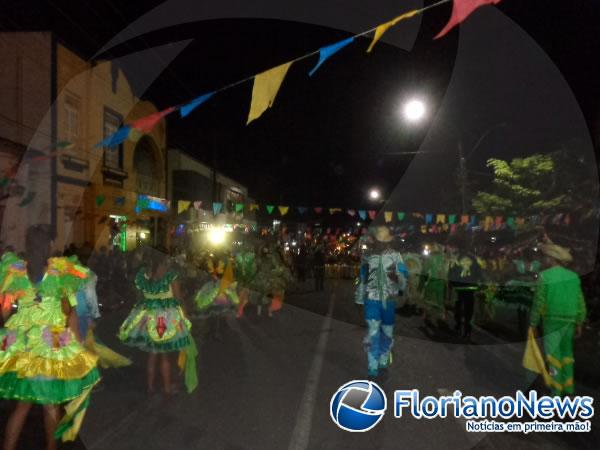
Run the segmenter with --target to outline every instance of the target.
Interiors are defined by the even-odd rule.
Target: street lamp
[[[405,119],[409,122],[415,123],[421,121],[425,117],[426,113],[426,107],[424,102],[419,99],[415,98],[407,101],[403,106],[403,114]]]
[[[380,191],[378,189],[374,188],[369,191],[369,198],[374,201],[376,201],[380,199],[381,195]]]

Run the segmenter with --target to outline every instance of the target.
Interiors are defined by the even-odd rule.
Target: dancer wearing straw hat
[[[405,290],[407,274],[401,254],[393,249],[393,238],[388,228],[383,225],[373,230],[373,241],[363,256],[360,282],[358,287],[359,303],[364,303],[364,311],[368,332],[364,341],[368,357],[368,373],[370,377],[378,376],[379,370],[387,368],[391,361],[391,351],[393,340],[395,318],[396,298],[400,290]]]
[[[543,341],[545,354],[551,376],[550,387],[553,395],[562,396],[574,393],[574,369],[573,346],[574,338],[581,335],[582,325],[586,317],[586,307],[579,277],[576,273],[562,266],[572,262],[572,257],[569,250],[552,243],[546,243],[539,246],[546,257],[546,264],[551,266],[539,274],[538,285],[531,313],[531,319],[530,323],[535,333],[537,327],[541,324],[543,328]]]

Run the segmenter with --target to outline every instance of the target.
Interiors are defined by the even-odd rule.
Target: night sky
[[[380,186],[395,208],[408,210],[423,207],[450,209],[457,206],[456,189],[452,179],[457,164],[456,146],[459,139],[469,151],[487,129],[501,123],[505,127],[490,133],[469,163],[475,186],[486,186],[485,160],[490,157],[509,157],[552,150],[572,142],[592,159],[592,149],[585,125],[598,135],[600,39],[596,30],[600,17],[600,7],[588,0],[503,0],[495,11],[480,11],[462,28],[437,41],[431,40],[449,18],[450,4],[425,12],[420,24],[402,23],[388,32],[407,45],[401,48],[381,42],[370,55],[364,54],[370,40],[362,39],[335,55],[310,79],[306,74],[317,62],[317,56],[293,65],[283,84],[273,108],[251,125],[245,126],[252,89],[251,81],[219,94],[184,120],[174,115],[168,119],[169,146],[182,148],[208,163],[216,161],[218,169],[247,185],[253,197],[263,203],[360,208],[368,205],[365,194],[370,186]],[[164,28],[133,38],[98,57],[119,59],[140,95],[163,108],[185,101],[349,36],[348,32],[297,22],[254,19],[232,19],[196,22]],[[59,38],[88,58],[94,56],[111,38],[163,1],[126,2],[89,0],[78,2],[15,2],[3,7],[0,23],[4,29],[52,29]],[[398,112],[402,100],[414,94],[425,95],[430,110],[429,120],[417,127],[405,125]],[[378,24],[404,11],[407,6],[390,1],[378,14],[384,14]],[[166,70],[145,90],[150,69],[167,65]],[[339,20],[360,23],[355,10],[342,10]],[[418,157],[401,153],[422,150]],[[200,2],[188,1],[190,11]],[[571,89],[578,103],[571,102]]]

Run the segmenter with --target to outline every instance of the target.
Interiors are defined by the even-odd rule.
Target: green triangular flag
[[[105,196],[103,195],[97,195],[96,198],[96,206],[101,206],[104,202],[105,200]]]
[[[405,213],[403,212],[398,212],[397,215],[397,217],[399,221],[403,221],[405,217]]]
[[[448,215],[448,223],[451,224],[455,224],[456,222],[456,217],[458,217],[454,214],[450,214],[452,215]]]
[[[244,208],[244,204],[242,203],[236,203],[235,206],[235,211],[236,213],[240,213],[243,212]]]
[[[18,206],[21,207],[25,206],[31,202],[35,196],[36,195],[35,192],[31,191],[21,200],[21,201]]]
[[[266,205],[266,208],[269,214],[272,214],[274,210],[275,207],[272,205]]]
[[[515,221],[514,217],[508,217],[506,221],[507,226],[514,230],[515,227]]]

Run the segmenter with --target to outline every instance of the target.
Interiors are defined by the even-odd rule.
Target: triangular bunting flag
[[[244,209],[244,204],[242,203],[236,203],[235,206],[235,212],[238,213],[242,213]]]
[[[447,34],[451,29],[465,20],[473,11],[482,6],[490,4],[496,4],[500,2],[500,0],[454,0],[452,14],[450,20],[446,25],[433,39],[437,39]]]
[[[105,196],[103,195],[97,195],[95,200],[96,206],[101,207],[105,200]]]
[[[425,217],[425,221],[428,225],[433,223],[433,214],[426,214]]]
[[[356,214],[356,210],[352,209],[348,209],[347,212],[350,216],[354,217]]]
[[[254,203],[252,204],[250,204],[249,207],[250,212],[254,211],[258,211],[259,209],[259,205]]]
[[[340,50],[354,41],[354,36],[346,39],[325,47],[322,47],[319,51],[319,60],[315,67],[309,72],[309,76],[313,76],[318,69],[327,59]]]
[[[193,100],[180,108],[180,116],[183,118],[187,116],[196,108],[213,96],[214,92],[209,93],[205,94],[198,97]]]
[[[371,211],[368,211],[369,218],[372,220],[376,219],[377,211],[373,210],[369,210]]]
[[[179,200],[178,203],[178,214],[180,214],[188,210],[191,204],[191,201],[181,200]]]
[[[362,220],[366,220],[367,218],[367,212],[364,210],[359,210],[358,212],[359,216]]]
[[[470,219],[469,215],[462,215],[461,218],[461,224],[468,224]]]
[[[457,216],[454,214],[450,214],[452,215],[448,215],[448,223],[451,224],[455,224]]]
[[[457,229],[457,225],[456,223],[452,223],[450,227],[450,231],[451,233],[455,233]]]
[[[221,212],[223,205],[221,202],[213,202],[213,213],[215,216],[219,214]]]
[[[94,148],[103,147],[109,147],[107,148],[115,147],[124,142],[129,137],[131,130],[131,126],[125,125],[117,130],[116,132],[106,138],[95,145]]]
[[[506,221],[506,223],[509,228],[514,229],[515,227],[515,221],[514,217],[508,217]]]
[[[34,198],[36,194],[35,192],[31,191],[29,191],[26,196],[22,199],[18,205],[19,207],[23,207],[29,204]]]
[[[141,133],[146,134],[150,133],[155,126],[159,123],[161,119],[175,110],[175,107],[171,107],[161,111],[157,112],[144,117],[134,121],[130,124],[131,128],[135,129]]]
[[[202,207],[202,201],[194,201],[193,204],[194,209],[196,210],[200,210]]]
[[[405,213],[403,212],[398,212],[397,215],[397,217],[399,221],[403,221],[405,218]]]
[[[341,208],[331,208],[329,209],[330,215],[333,215],[342,211]]]
[[[436,219],[436,224],[444,224],[446,222],[446,218],[444,214],[437,214]]]
[[[308,208],[306,207],[297,207],[298,212],[302,215],[305,214]]]
[[[279,206],[278,209],[281,215],[281,216],[285,216],[288,212],[289,211],[289,207],[287,206]]]
[[[372,42],[367,50],[367,54],[371,52],[375,45],[381,38],[386,31],[390,28],[395,25],[402,20],[412,17],[420,12],[419,10],[412,10],[397,17],[390,21],[380,25],[376,28],[374,36]]]
[[[421,225],[421,226],[420,230],[422,234],[426,234],[427,232],[427,226],[425,225]]]
[[[392,221],[393,213],[390,211],[385,211],[384,214],[384,218],[386,223],[388,223]]]
[[[266,205],[266,207],[268,214],[272,214],[274,210],[274,205]]]
[[[319,207],[315,207],[314,209],[315,213],[320,214],[322,213],[323,208]]]
[[[254,82],[253,87],[251,104],[247,124],[260,117],[266,110],[272,106],[282,83],[292,62],[289,62],[273,68],[259,74],[254,77]]]

